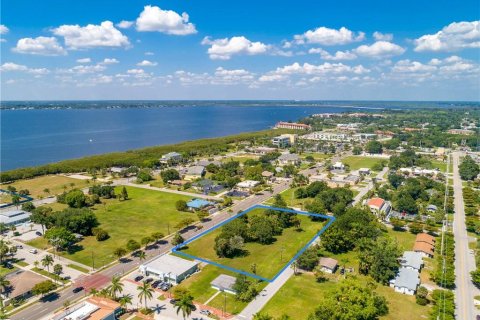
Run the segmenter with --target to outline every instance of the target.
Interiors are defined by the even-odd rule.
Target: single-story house
[[[301,159],[297,154],[293,154],[287,153],[289,154],[283,154],[279,156],[278,161],[280,165],[297,165],[301,163]]]
[[[250,148],[249,151],[256,154],[262,154],[262,155],[276,151],[276,148],[268,147],[257,147],[255,148]]]
[[[174,284],[178,284],[179,283],[197,271],[199,263],[200,262],[187,260],[179,257],[168,254],[165,254],[145,264],[139,265],[139,271],[147,276],[151,276],[164,281],[167,281]]]
[[[338,161],[339,162],[335,162],[332,166],[333,169],[336,170],[345,170],[345,166],[342,162]]]
[[[30,219],[31,213],[21,210],[12,210],[8,211],[0,212],[0,223],[2,223],[6,225],[7,226],[12,226],[21,224],[30,221]]]
[[[413,251],[421,253],[423,257],[427,257],[432,258],[434,254],[434,246],[425,242],[415,242],[413,249]]]
[[[371,171],[370,170],[369,168],[362,168],[358,169],[359,174],[365,175],[369,175]]]
[[[422,254],[418,252],[412,251],[405,251],[403,255],[400,259],[400,265],[405,268],[409,268],[417,271],[420,272],[423,266],[423,263]]]
[[[46,278],[30,271],[19,270],[6,275],[5,277],[10,283],[10,290],[6,291],[8,292],[7,300],[5,300],[5,305],[7,305],[14,299],[27,299],[32,296],[32,288],[37,284],[46,280]]]
[[[170,162],[173,163],[177,163],[181,161],[183,157],[182,156],[180,153],[175,152],[171,152],[162,156],[160,160],[161,163],[166,163]]]
[[[418,234],[417,234],[415,242],[424,242],[432,246],[435,246],[436,238],[426,233],[420,233]]]
[[[199,166],[203,166],[206,167],[211,164],[213,164],[219,167],[223,164],[219,161],[213,160],[212,161],[204,159],[203,159],[196,161],[195,165]]]
[[[212,288],[213,288],[219,291],[227,292],[232,294],[236,294],[236,292],[233,288],[236,281],[236,278],[232,276],[221,274],[210,283]]]
[[[236,185],[237,189],[244,191],[249,191],[255,187],[256,186],[260,184],[260,181],[250,180],[246,180],[240,182]]]
[[[116,320],[123,312],[121,305],[117,302],[107,298],[101,297],[91,297],[86,300],[79,303],[73,306],[67,308],[56,315],[51,319],[56,320],[69,320],[73,319],[98,320]]]
[[[108,170],[112,173],[120,173],[126,169],[122,167],[112,167]]]
[[[352,186],[357,184],[360,180],[360,176],[351,174],[343,178],[343,181],[347,184],[352,185]]]
[[[211,180],[207,179],[203,179],[201,180],[193,183],[193,188],[194,188],[199,191],[206,194],[212,192],[218,192],[224,189],[224,187],[215,183]]]
[[[419,273],[417,270],[406,268],[401,267],[397,275],[394,279],[390,280],[390,287],[394,287],[395,291],[401,293],[409,295],[415,295],[417,288],[420,283]]]
[[[387,216],[391,209],[391,206],[389,202],[381,198],[372,198],[368,200],[367,205],[372,213],[376,215],[380,214],[381,213],[385,213]]]
[[[214,202],[209,201],[204,199],[192,199],[191,201],[187,202],[187,207],[192,210],[199,210],[209,206],[214,205]]]
[[[439,209],[438,208],[436,205],[430,204],[426,207],[426,210],[429,212],[435,212]]]
[[[186,173],[184,177],[184,180],[192,181],[197,179],[202,178],[205,173],[205,167],[196,165],[197,166],[194,166],[188,167]]]
[[[338,265],[338,261],[332,258],[325,257],[321,257],[319,261],[319,265],[322,271],[329,273],[334,273],[336,270]]]
[[[230,197],[248,197],[250,194],[251,193],[243,191],[237,190],[230,190],[226,195]]]
[[[268,171],[263,171],[262,173],[262,177],[268,180],[273,180],[274,178],[274,174],[272,172]]]

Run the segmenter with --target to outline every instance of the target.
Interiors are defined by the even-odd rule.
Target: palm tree
[[[137,289],[139,292],[138,297],[140,300],[144,299],[145,309],[147,309],[147,300],[148,300],[152,299],[153,295],[153,289],[150,285],[150,284],[145,281],[143,281],[141,286],[138,286]]]
[[[10,281],[5,278],[5,276],[0,276],[0,285],[1,289],[0,294],[5,292],[8,286],[10,286]]]
[[[63,268],[61,264],[55,264],[53,268],[54,273],[54,275],[55,273],[60,281],[60,275],[63,271]]]
[[[115,300],[117,296],[117,293],[121,293],[123,290],[123,286],[125,285],[121,282],[121,278],[118,276],[114,276],[112,279],[110,287],[110,293],[113,297]]]
[[[132,296],[131,294],[127,294],[120,297],[118,301],[123,308],[124,308],[128,305],[132,303]]]
[[[177,310],[176,309],[177,316],[181,310],[182,312],[183,319],[186,319],[186,317],[190,316],[190,315],[194,309],[195,311],[195,306],[193,303],[193,297],[189,294],[187,293],[182,295],[180,299],[175,303]]]
[[[49,268],[53,263],[54,261],[51,255],[47,255],[43,258],[42,258],[41,262],[43,267],[46,267],[48,272],[49,272]]]
[[[149,236],[147,236],[141,239],[141,243],[145,246],[145,250],[147,250],[148,246],[152,241],[153,239]]]
[[[96,288],[91,288],[90,293],[92,296],[98,296],[99,292]]]
[[[126,249],[122,247],[118,247],[120,248],[115,249],[113,253],[118,259],[120,261],[123,256],[127,253]]]
[[[138,253],[138,257],[140,261],[142,261],[146,260],[146,255],[144,251],[139,251]]]

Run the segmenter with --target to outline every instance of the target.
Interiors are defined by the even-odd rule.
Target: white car
[[[37,254],[38,253],[37,249],[30,249],[29,252],[33,254]]]

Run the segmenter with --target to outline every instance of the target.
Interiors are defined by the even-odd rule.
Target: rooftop
[[[425,242],[416,241],[413,248],[414,251],[418,251],[426,253],[430,255],[433,255],[434,253],[433,249],[433,245]]]
[[[280,160],[289,161],[296,161],[300,160],[300,158],[297,154],[293,154],[287,153],[286,154],[282,154],[278,159]]]
[[[187,170],[186,174],[189,175],[202,175],[204,172],[206,167],[197,165],[196,166],[192,166],[187,168]]]
[[[426,233],[419,233],[418,235],[417,233],[416,240],[414,241],[419,242],[424,242],[429,244],[433,246],[435,243],[435,237],[432,236]]]
[[[368,206],[372,206],[376,207],[381,208],[385,202],[382,198],[372,198],[367,202]]]
[[[25,211],[19,210],[16,210],[12,211],[0,212],[0,223],[9,224],[15,223],[18,221],[24,220],[29,218],[31,214],[31,213]]]
[[[403,268],[400,268],[398,273],[395,279],[395,286],[398,287],[406,288],[410,290],[416,290],[420,282],[419,275],[418,271],[401,267]]]
[[[120,304],[112,300],[106,298],[100,297],[92,297],[84,301],[67,309],[54,317],[53,320],[65,320],[76,319],[101,320],[111,314],[120,307]]]
[[[47,279],[33,272],[20,270],[9,274],[6,277],[13,289],[9,294],[9,297],[13,298],[24,294],[30,291],[33,287],[35,285],[46,280]]]
[[[405,267],[407,267],[408,266],[418,270],[422,267],[423,263],[422,256],[420,253],[412,251],[405,251],[401,259],[401,265]]]
[[[147,268],[158,271],[165,274],[176,274],[174,275],[182,274],[199,264],[197,261],[192,261],[168,254],[165,254],[145,264],[140,266],[140,269],[144,268],[143,269]]]
[[[321,257],[319,261],[320,266],[325,267],[332,270],[336,268],[338,264],[338,261],[332,258],[325,257]]]
[[[244,180],[246,181],[239,182],[237,185],[238,187],[243,188],[251,188],[261,183],[259,181],[251,180]]]
[[[221,274],[210,283],[212,287],[213,286],[217,288],[221,291],[227,290],[234,291],[233,287],[236,281],[235,277],[223,274]]]
[[[191,208],[198,209],[200,209],[206,206],[208,206],[214,204],[214,203],[204,199],[194,199],[188,202],[187,201],[187,206]]]

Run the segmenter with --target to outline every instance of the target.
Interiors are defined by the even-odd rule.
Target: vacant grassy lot
[[[30,191],[30,195],[35,198],[45,197],[62,193],[65,190],[71,189],[73,183],[73,188],[83,188],[88,186],[86,180],[81,180],[58,175],[48,175],[46,176],[41,176],[36,178],[20,180],[16,181],[10,185],[14,186],[18,190],[27,189]],[[8,184],[1,184],[0,188],[5,189],[7,188]],[[49,189],[49,193],[43,191],[46,189]]]
[[[259,156],[255,155],[243,155],[241,156],[237,156],[229,157],[222,159],[222,162],[238,161],[242,164],[246,161],[250,159],[258,160],[259,158]]]
[[[438,168],[441,172],[445,172],[447,168],[447,163],[442,161],[436,160],[431,160],[432,166],[434,168]]]
[[[324,223],[318,222],[312,222],[308,216],[298,215],[301,222],[302,231],[296,231],[294,227],[284,229],[282,235],[276,237],[276,241],[271,244],[267,245],[251,242],[245,244],[246,255],[232,258],[219,258],[214,249],[215,238],[221,231],[221,227],[188,244],[188,247],[184,249],[184,252],[244,271],[249,272],[253,263],[257,265],[257,274],[263,277],[271,278],[281,270],[286,264],[304,245],[308,243],[322,227]],[[257,209],[247,214],[263,214],[263,209]]]
[[[129,239],[133,239],[139,241],[144,237],[158,231],[166,234],[177,230],[173,227],[185,218],[189,217],[197,220],[197,215],[190,213],[177,211],[175,207],[175,202],[180,199],[188,201],[190,198],[186,196],[138,188],[132,187],[127,187],[128,194],[130,199],[126,201],[112,200],[103,200],[107,205],[98,205],[93,208],[101,227],[109,233],[110,238],[101,242],[97,241],[94,236],[86,237],[79,242],[75,252],[63,254],[68,258],[92,267],[92,254],[96,268],[106,264],[114,260],[112,253],[117,247],[124,246]]]
[[[316,160],[318,161],[321,160],[327,159],[333,156],[331,154],[327,154],[321,153],[312,152],[310,153],[303,153],[299,156],[303,159],[304,159],[308,156],[311,156]]]
[[[361,168],[369,168],[371,169],[375,164],[380,163],[384,161],[388,162],[388,159],[385,159],[374,157],[352,156],[350,156],[341,160],[344,164],[349,166],[351,170],[357,170]]]
[[[309,314],[313,312],[320,301],[330,294],[337,284],[337,280],[332,280],[322,283],[317,282],[312,274],[300,274],[302,275],[292,276],[285,284],[267,304],[261,311],[275,317],[279,317],[283,314],[287,314],[293,319],[306,320]],[[415,297],[397,293],[391,288],[384,286],[377,286],[376,292],[387,299],[389,308],[389,314],[380,318],[387,320],[418,320],[428,318],[430,307],[423,307],[415,303]],[[365,280],[365,277],[360,278]]]
[[[282,197],[285,201],[289,207],[303,208],[305,202],[312,201],[313,199],[314,198],[297,199],[295,198],[294,193],[298,188],[289,188],[280,193]],[[274,201],[273,197],[264,202],[268,205],[273,205]]]

